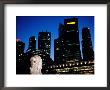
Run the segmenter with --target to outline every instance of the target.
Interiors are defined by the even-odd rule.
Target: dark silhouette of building
[[[26,54],[28,58],[29,59],[33,56],[36,51],[36,37],[35,36],[31,36],[29,39],[29,45],[27,51],[26,49]],[[28,61],[29,61],[30,60],[28,60]]]
[[[29,39],[29,44],[27,52],[28,51],[29,52],[37,50],[36,49],[36,37],[35,36],[31,36]]]
[[[24,44],[21,40],[17,39],[16,42],[16,74],[21,74],[25,73],[25,68],[26,70],[24,58],[25,56],[24,52],[25,42]]]
[[[55,39],[54,42],[54,53],[55,51],[54,58],[54,62],[57,64],[62,62],[60,54],[62,54],[59,52],[61,52],[60,48],[61,50],[60,46],[60,42],[59,39]]]
[[[63,24],[59,24],[59,36],[56,42],[56,39],[54,42],[54,49],[55,53],[54,51],[54,55],[55,59],[54,57],[56,64],[58,61],[63,62],[64,62],[75,59],[80,60],[81,60],[81,53],[80,48],[79,37],[78,22],[78,18],[71,18],[67,19],[64,19],[64,26]]]
[[[90,29],[88,27],[84,27],[82,30],[82,48],[83,56],[83,60],[87,61],[90,60],[94,60],[94,53],[92,45],[91,37],[90,33]]]
[[[42,64],[43,66],[47,66],[51,64],[52,63],[52,59],[50,57],[50,52],[51,38],[51,33],[46,31],[47,32],[39,32],[38,37],[38,49],[40,50],[40,54],[42,55],[40,55],[42,59]]]
[[[22,62],[23,54],[24,56],[24,52],[25,42],[24,44],[21,40],[17,39],[16,42],[16,56],[17,62]]]

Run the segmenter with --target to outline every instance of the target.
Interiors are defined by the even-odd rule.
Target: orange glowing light
[[[20,39],[16,39],[17,42],[22,40],[20,40]]]

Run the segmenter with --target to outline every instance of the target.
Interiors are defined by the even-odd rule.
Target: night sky
[[[38,32],[46,31],[47,30],[49,32],[51,32],[51,57],[53,61],[54,59],[54,39],[58,38],[58,29],[59,23],[65,24],[64,23],[64,19],[71,18],[75,17],[73,16],[16,16],[16,38],[19,39],[25,43],[25,51],[27,50],[29,42],[29,37],[32,36],[36,36],[37,43],[36,44],[36,48],[38,48]],[[82,52],[81,39],[82,41],[82,28],[85,27],[89,27],[90,29],[90,30],[92,41],[93,49],[94,47],[94,16],[74,16],[78,18],[78,23],[79,21],[78,26],[79,30],[80,44],[80,48]]]

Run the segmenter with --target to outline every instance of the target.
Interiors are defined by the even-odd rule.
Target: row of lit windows
[[[84,63],[81,62],[79,63],[78,62],[74,63],[64,64],[57,65],[53,65],[47,68],[59,68],[57,67],[61,68],[59,67],[64,67],[67,66],[65,67],[69,66],[73,66],[78,65],[76,66],[81,65]],[[84,64],[87,64],[87,62],[85,63]],[[84,68],[85,68],[85,67],[84,66]]]
[[[17,55],[20,57],[23,56],[22,52],[21,54]]]
[[[58,72],[56,73],[63,72],[69,72],[70,70],[74,72],[75,71],[80,71],[84,73],[93,73],[94,71],[94,69],[84,69],[83,71],[78,67],[76,68],[68,68],[58,69],[54,69]]]

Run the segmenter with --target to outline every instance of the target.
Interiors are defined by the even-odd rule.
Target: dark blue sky
[[[16,16],[16,38],[19,39],[25,43],[25,52],[28,47],[29,41],[29,37],[32,36],[36,36],[37,41],[36,46],[37,49],[38,47],[38,32],[44,31],[48,30],[46,31],[51,32],[51,57],[54,61],[54,39],[58,38],[58,29],[59,23],[63,23],[62,24],[64,23],[64,19],[75,17],[73,16]],[[80,48],[82,52],[81,39],[82,41],[82,28],[85,27],[89,27],[90,29],[91,36],[92,38],[92,44],[94,49],[94,16],[75,16],[76,17],[78,18],[79,35],[80,39]]]

